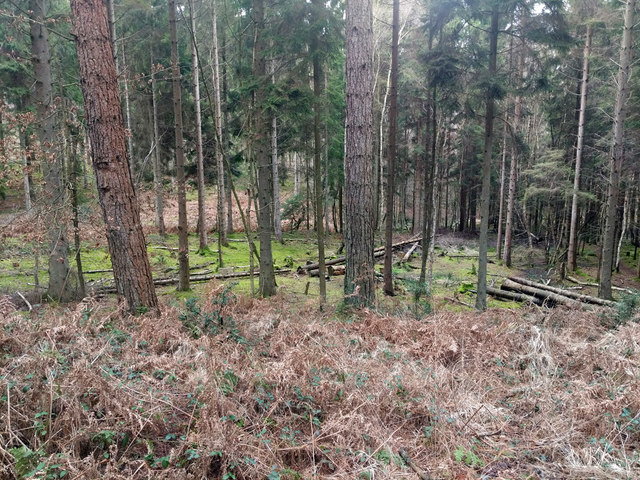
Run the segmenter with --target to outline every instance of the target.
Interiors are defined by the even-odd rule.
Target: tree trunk
[[[497,231],[496,250],[498,259],[502,259],[502,238],[503,230],[502,226],[503,222],[504,201],[506,168],[507,146],[508,118],[505,118],[503,124],[503,136],[501,160],[500,177],[499,208]],[[505,117],[507,114],[505,111]]]
[[[127,131],[127,145],[129,156],[129,165],[131,172],[131,176],[135,186],[135,163],[133,139],[132,129],[130,100],[128,80],[127,79],[127,67],[124,44],[123,41],[121,50],[122,64],[122,71],[120,75],[122,79],[124,99],[125,109],[125,115]]]
[[[100,202],[103,212],[117,292],[126,299],[129,312],[138,312],[145,308],[157,309],[158,303],[154,287],[144,236],[140,222],[138,205],[127,161],[126,133],[118,89],[117,76],[109,35],[106,6],[101,0],[73,0],[71,4],[83,95],[85,103],[85,112],[91,140],[93,160]]]
[[[54,112],[51,68],[50,64],[51,58],[46,21],[47,0],[30,0],[29,7],[31,22],[30,26],[32,59],[35,77],[35,88],[34,99],[37,105],[38,135],[43,156],[42,167],[44,179],[42,194],[43,205],[48,205],[48,210],[40,213],[46,215],[47,233],[49,244],[49,281],[47,296],[54,300],[67,301],[74,299],[75,282],[71,275],[68,258],[68,245],[63,219],[65,195],[59,161],[56,154],[56,117]]]
[[[567,269],[575,272],[576,268],[577,251],[576,246],[577,239],[578,211],[578,200],[580,184],[581,165],[583,149],[588,84],[589,59],[591,52],[592,26],[589,22],[587,26],[583,58],[582,78],[580,92],[580,105],[579,112],[575,170],[571,210],[569,240],[567,259]]]
[[[325,261],[324,259],[325,253],[325,236],[323,216],[323,194],[322,171],[321,165],[323,149],[321,132],[322,128],[322,109],[323,85],[324,75],[322,67],[322,53],[320,49],[318,36],[314,36],[311,41],[311,52],[313,59],[313,77],[314,97],[315,101],[314,108],[314,177],[315,199],[315,226],[317,235],[318,247],[319,269],[318,267],[319,279],[320,301],[323,305],[326,301]],[[323,5],[323,0],[313,0],[313,4],[315,11],[314,18],[319,19]]]
[[[480,202],[480,211],[481,221],[480,225],[477,294],[475,308],[480,311],[484,311],[487,305],[486,292],[487,261],[490,187],[491,170],[493,139],[494,108],[495,106],[494,89],[493,85],[489,85],[487,92],[487,98],[485,120],[485,139],[482,172],[482,188]],[[493,79],[496,73],[497,65],[497,50],[499,14],[498,7],[494,5],[491,17],[491,29],[489,35],[490,46],[488,78]]]
[[[227,138],[223,135],[223,120],[221,95],[217,25],[217,18],[216,1],[212,1],[212,36],[213,56],[212,60],[213,66],[213,80],[216,140],[216,147],[215,152],[216,160],[218,196],[217,201],[217,220],[218,240],[219,264],[223,265],[222,250],[221,246],[228,246],[227,235],[227,229],[225,229],[225,182],[224,184],[225,170],[224,159],[227,153],[227,146],[223,139]]]
[[[392,268],[393,250],[392,252],[394,220],[395,174],[396,164],[397,138],[397,93],[398,71],[399,0],[393,0],[392,35],[389,104],[389,130],[387,172],[386,208],[385,229],[385,242],[386,250],[384,264],[384,290],[386,295],[394,295]]]
[[[602,243],[602,253],[600,267],[600,278],[599,297],[606,299],[612,299],[611,286],[612,272],[619,191],[620,175],[622,167],[624,154],[624,124],[627,112],[627,103],[629,92],[629,79],[633,49],[632,30],[634,26],[635,6],[636,0],[627,0],[624,17],[624,28],[620,53],[619,68],[617,80],[617,91],[614,118],[612,154],[610,158],[610,166],[609,185],[607,198],[605,224]]]
[[[227,207],[226,211],[227,215],[227,225],[226,229],[228,235],[234,232],[233,220],[232,199],[231,189],[233,182],[231,170],[228,158],[229,147],[230,143],[229,138],[229,128],[223,128],[221,124],[222,135],[221,139],[223,147],[222,158],[225,164],[225,194],[227,201]],[[226,36],[223,28],[222,37],[222,47],[221,51],[222,65],[222,84],[220,104],[222,108],[222,101],[226,106],[227,98],[227,73],[226,50]],[[228,117],[228,109],[224,107],[224,112],[221,119],[225,126],[229,124]],[[217,20],[216,22],[216,46],[217,44]],[[220,85],[220,80],[217,84]]]
[[[260,296],[269,297],[276,293],[276,286],[274,273],[271,240],[272,213],[271,208],[271,195],[272,167],[269,152],[270,143],[269,129],[263,109],[263,103],[266,99],[266,74],[265,21],[264,0],[253,0],[253,11],[255,30],[254,48],[255,52],[254,75],[258,85],[255,96],[255,141],[258,169],[258,218],[260,245],[260,265],[259,286]]]
[[[79,298],[84,298],[86,293],[81,256],[81,243],[79,221],[78,196],[78,175],[80,170],[80,166],[78,152],[78,139],[77,124],[73,125],[73,132],[69,131],[72,130],[68,121],[67,126],[69,141],[71,141],[69,159],[69,182],[71,193],[71,202],[73,218],[74,240],[75,255],[78,283],[78,288]]]
[[[272,116],[271,133],[271,145],[272,159],[273,181],[273,194],[274,216],[273,220],[275,237],[277,241],[282,242],[283,240],[282,235],[281,212],[280,198],[279,181],[279,166],[278,153],[277,130],[277,119],[275,115]]]
[[[176,18],[176,0],[168,0],[171,50],[174,125],[175,129],[175,162],[178,209],[178,234],[179,246],[178,252],[179,274],[180,282],[177,290],[184,291],[189,290],[189,260],[188,229],[186,205],[185,176],[184,165],[185,161],[183,131],[181,85],[181,74],[179,66]]]
[[[628,189],[625,193],[623,207],[623,215],[622,219],[621,230],[618,241],[616,258],[615,265],[615,270],[618,274],[620,271],[620,267],[621,255],[622,247],[627,230],[629,205],[629,193]]]
[[[27,152],[28,137],[28,133],[25,131],[19,133],[19,137],[21,146],[21,151],[23,167],[23,185],[24,189],[25,209],[27,212],[31,210],[32,206],[31,197],[31,184],[29,174],[29,162]]]
[[[196,156],[198,200],[198,221],[199,249],[203,251],[208,247],[207,231],[205,211],[205,186],[204,167],[201,105],[199,75],[199,61],[197,48],[195,14],[193,0],[189,0],[190,24],[190,35],[191,39],[190,43],[192,74],[192,84],[194,95],[194,111]]]
[[[518,94],[515,99],[514,115],[512,137],[512,152],[509,178],[508,199],[505,227],[504,250],[504,259],[506,267],[511,267],[512,263],[512,244],[514,224],[514,217],[516,205],[516,195],[517,179],[518,159],[519,155],[516,136],[519,129],[522,115],[522,96]],[[518,53],[518,72],[516,81],[519,86],[522,81],[524,72],[525,41],[523,36]],[[521,23],[524,24],[524,12]],[[526,205],[524,209],[526,212]]]
[[[373,207],[374,196],[373,171],[373,97],[372,91],[373,79],[372,50],[373,46],[372,13],[372,0],[349,0],[346,9],[346,157],[345,162],[346,224],[345,245],[348,260],[344,285],[345,303],[355,306],[363,306],[372,304],[375,298],[373,243],[375,225]]]
[[[158,233],[161,237],[165,237],[166,233],[164,220],[163,181],[162,168],[160,152],[160,141],[158,121],[157,95],[156,74],[156,67],[154,63],[153,46],[152,42],[150,54],[151,58],[151,89],[152,93],[151,97],[153,114],[153,133],[155,145],[154,158],[154,166],[153,170],[154,178],[155,202],[155,223]]]

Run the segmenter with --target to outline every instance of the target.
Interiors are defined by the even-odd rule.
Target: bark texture
[[[399,0],[393,0],[392,39],[390,80],[389,113],[388,170],[386,201],[385,236],[385,241],[386,251],[384,263],[384,289],[386,295],[394,295],[392,268],[393,250],[392,252],[394,217],[395,175],[397,137],[396,139],[397,125],[397,93],[398,71],[398,42],[399,20]]]
[[[173,101],[175,136],[175,158],[178,205],[178,237],[179,241],[178,252],[178,260],[180,272],[179,276],[180,280],[178,290],[184,291],[189,290],[189,263],[188,230],[186,206],[185,176],[184,165],[185,161],[183,131],[181,85],[181,76],[179,67],[176,20],[176,0],[168,0],[171,47],[172,79],[173,91]]]
[[[311,41],[311,50],[313,57],[313,82],[315,102],[314,109],[314,185],[315,207],[315,226],[317,235],[318,247],[319,268],[318,272],[321,303],[326,303],[325,257],[325,235],[323,219],[323,191],[321,161],[322,157],[321,118],[323,87],[322,83],[324,74],[323,72],[319,41],[318,36],[322,33],[318,32]],[[322,7],[321,0],[312,0],[318,16]],[[277,158],[273,160],[277,163]]]
[[[163,237],[166,235],[164,219],[163,181],[162,166],[160,152],[160,140],[158,118],[156,68],[154,61],[153,47],[151,47],[151,88],[152,94],[151,99],[152,103],[153,127],[153,134],[155,146],[154,153],[154,167],[153,171],[154,175],[155,207],[155,224],[159,235]]]
[[[125,298],[129,311],[138,312],[143,308],[157,308],[158,304],[146,249],[146,244],[139,217],[139,211],[128,164],[125,127],[118,89],[117,74],[110,41],[106,6],[102,0],[73,0],[71,4],[80,72],[81,85],[85,104],[86,119],[92,146],[92,154],[100,203],[102,207],[117,293]]]
[[[372,17],[372,0],[351,0],[347,2],[346,17],[346,114],[345,205],[346,218],[345,241],[347,264],[344,287],[346,304],[357,306],[371,305],[375,298],[373,245],[374,229],[374,201],[373,152],[373,76],[372,53],[373,44]]]
[[[198,225],[199,247],[202,251],[208,247],[207,231],[207,225],[205,213],[205,189],[204,166],[201,105],[199,74],[199,61],[197,47],[195,15],[193,0],[189,0],[191,43],[190,41],[192,70],[192,84],[194,95],[194,110],[196,154],[198,198]]]
[[[30,0],[29,5],[31,23],[30,27],[32,60],[35,77],[35,86],[34,99],[37,105],[37,131],[43,156],[42,167],[44,182],[41,198],[43,204],[48,206],[40,213],[46,216],[48,246],[48,260],[49,282],[46,296],[59,301],[70,301],[75,295],[75,281],[72,277],[68,259],[68,242],[65,231],[63,216],[65,205],[65,198],[60,165],[56,153],[56,120],[52,86],[51,61],[50,49],[45,19],[47,6],[46,0]]]
[[[494,114],[495,102],[493,85],[489,85],[487,95],[485,122],[485,139],[482,169],[482,188],[480,202],[480,213],[481,219],[479,241],[478,279],[477,286],[476,309],[483,312],[486,308],[487,301],[486,297],[487,293],[486,289],[488,236],[491,166],[492,158]],[[491,17],[491,26],[489,36],[490,45],[489,60],[489,78],[494,78],[497,64],[497,48],[499,15],[498,7],[494,5]]]
[[[216,160],[218,197],[217,200],[217,223],[218,237],[219,265],[223,264],[222,252],[221,245],[228,246],[227,231],[233,232],[232,223],[232,219],[227,219],[227,223],[232,227],[225,229],[225,182],[224,184],[225,170],[224,160],[227,149],[227,143],[223,134],[222,122],[223,122],[220,78],[219,57],[216,2],[212,1],[212,56],[213,78],[216,142],[215,156]],[[229,208],[229,213],[231,215],[230,196],[228,200]]]
[[[629,93],[629,79],[633,49],[632,30],[634,26],[635,8],[636,0],[627,0],[624,17],[624,28],[620,52],[619,69],[617,80],[617,90],[614,114],[614,122],[612,154],[610,160],[610,169],[609,184],[607,200],[605,226],[603,237],[602,252],[600,268],[600,278],[599,297],[606,299],[612,299],[611,285],[617,215],[620,187],[620,176],[624,154],[624,124],[627,113],[627,101]]]
[[[272,169],[270,153],[270,146],[269,125],[266,120],[265,113],[257,108],[255,114],[255,144],[258,168],[258,217],[260,248],[260,264],[259,289],[261,296],[266,297],[274,295],[276,291],[271,242],[272,210],[271,193],[270,185],[272,177]],[[265,17],[263,0],[254,0],[253,5],[254,20],[256,29],[254,50],[255,56],[254,74],[259,85],[256,93],[255,104],[261,106],[266,94],[266,65],[264,31]]]
[[[580,104],[576,150],[576,158],[572,199],[568,252],[568,262],[567,267],[569,271],[576,271],[576,266],[577,249],[576,244],[577,240],[578,208],[578,201],[580,182],[581,167],[584,137],[588,83],[589,67],[589,59],[591,52],[592,24],[588,23],[587,26],[584,50],[580,98]]]

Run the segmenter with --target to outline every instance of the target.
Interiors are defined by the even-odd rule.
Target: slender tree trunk
[[[605,224],[602,242],[602,253],[600,267],[600,278],[599,297],[606,299],[612,299],[611,285],[616,225],[620,186],[620,177],[624,155],[624,124],[627,113],[627,103],[629,92],[629,79],[633,49],[632,30],[634,26],[635,8],[636,0],[627,0],[624,17],[624,28],[620,52],[619,69],[617,80],[617,90],[614,117],[612,154],[610,158],[610,167],[609,184],[606,207]]]
[[[615,267],[616,272],[620,272],[620,267],[622,247],[627,230],[628,219],[629,215],[629,193],[628,189],[625,193],[623,207],[623,215],[621,227],[620,231],[621,230],[618,241],[616,258]]]
[[[419,152],[416,152],[415,160],[413,196],[412,223],[412,233],[415,234],[421,230],[422,200],[422,183],[424,165],[423,164],[423,154]],[[417,144],[422,145],[422,124],[420,119],[418,119],[416,129]]]
[[[216,138],[216,157],[217,179],[218,196],[217,201],[217,220],[219,260],[219,264],[223,265],[222,252],[222,246],[228,246],[227,235],[227,229],[225,229],[225,186],[224,181],[225,171],[224,158],[227,153],[223,133],[223,122],[220,79],[219,56],[217,25],[217,16],[216,1],[212,0],[212,21],[213,69],[213,81],[215,118]]]
[[[470,148],[470,138],[466,134],[462,140],[463,144],[462,153],[460,156],[459,179],[460,190],[459,195],[459,217],[458,232],[464,232],[466,229],[468,217],[468,185],[469,181],[468,174],[468,169],[466,165],[466,161]]]
[[[168,0],[171,47],[174,122],[175,132],[175,162],[178,205],[178,231],[179,243],[178,247],[179,281],[178,291],[189,291],[189,258],[188,229],[186,205],[185,176],[184,165],[185,161],[183,131],[181,87],[181,74],[179,66],[176,18],[176,0]]]
[[[282,230],[280,196],[279,183],[279,167],[278,152],[277,129],[277,119],[275,115],[272,116],[271,131],[271,147],[272,157],[273,179],[273,193],[274,215],[273,221],[274,223],[274,230],[276,241],[283,242]]]
[[[516,194],[517,180],[518,158],[519,156],[516,138],[512,139],[512,152],[509,178],[508,197],[507,212],[505,226],[504,255],[505,265],[510,268],[512,264],[512,247],[514,223],[514,216],[516,205]],[[515,101],[513,127],[512,136],[516,136],[520,127],[522,112],[522,96],[517,94]],[[521,41],[520,50],[518,53],[518,75],[516,81],[520,84],[522,80],[524,71],[524,62],[525,48],[524,37]],[[526,212],[526,205],[522,208]]]
[[[345,165],[346,217],[347,217],[345,239],[347,263],[344,285],[345,301],[348,305],[359,306],[370,305],[375,298],[373,243],[375,225],[373,207],[374,194],[373,173],[373,102],[372,91],[373,79],[372,50],[373,46],[372,13],[372,0],[349,0],[346,9],[346,156]]]
[[[330,193],[329,178],[329,140],[328,125],[326,121],[324,123],[324,140],[323,153],[324,165],[323,186],[324,205],[325,233],[327,236],[330,232],[329,211],[329,197]],[[327,69],[324,69],[324,91],[327,91],[328,85],[328,74]]]
[[[300,172],[299,156],[298,152],[293,152],[294,166],[294,195],[298,195],[300,191],[300,183],[301,185]]]
[[[227,201],[227,206],[226,210],[227,216],[227,234],[234,233],[232,202],[232,195],[230,189],[233,182],[228,153],[230,144],[228,128],[222,128],[221,124],[222,134],[221,140],[224,148],[223,155],[223,160],[225,164],[225,193]],[[225,126],[229,124],[228,117],[228,109],[226,108],[227,98],[227,82],[226,47],[226,36],[223,28],[222,35],[222,46],[221,50],[222,68],[222,76],[221,107],[223,101],[225,106],[223,110],[222,120]],[[216,45],[217,43],[217,21],[216,23]],[[220,86],[220,81],[217,82]]]
[[[157,309],[158,303],[154,287],[144,236],[140,222],[138,205],[127,161],[126,133],[118,89],[117,76],[109,35],[106,5],[100,0],[72,0],[71,7],[80,71],[80,76],[91,143],[99,197],[103,212],[117,293],[126,299],[129,311],[138,312],[145,308]]]
[[[325,260],[325,235],[323,219],[323,194],[322,171],[321,165],[323,149],[321,132],[322,130],[322,114],[323,88],[324,73],[322,67],[322,61],[318,37],[313,36],[310,47],[313,60],[313,76],[314,98],[315,102],[314,107],[314,171],[315,205],[315,224],[318,246],[318,262],[320,301],[323,305],[326,301]],[[312,0],[314,5],[316,18],[320,17],[321,13],[320,9],[323,9],[323,0]]]
[[[197,173],[198,205],[198,220],[199,250],[204,251],[208,246],[207,231],[205,209],[206,194],[205,189],[204,163],[202,131],[201,99],[200,94],[199,71],[199,61],[197,47],[195,15],[193,0],[189,0],[188,4],[190,15],[190,35],[191,39],[190,43],[192,76],[192,86],[194,94],[194,109],[196,160]]]
[[[123,89],[125,109],[125,115],[127,130],[127,146],[129,154],[131,174],[132,178],[134,181],[134,189],[135,187],[135,163],[133,139],[132,129],[130,100],[129,89],[129,84],[127,76],[128,67],[127,67],[124,44],[123,41],[121,50],[122,64],[122,70],[121,74]]]
[[[393,244],[395,176],[397,141],[397,98],[398,62],[399,0],[393,0],[392,39],[391,54],[389,110],[389,131],[387,172],[388,176],[387,181],[385,232],[384,286],[385,295],[394,295],[392,268]]]
[[[506,168],[507,146],[507,137],[508,125],[507,118],[505,118],[503,124],[503,136],[501,160],[500,177],[499,208],[497,231],[497,238],[496,242],[497,258],[502,259],[502,241],[503,227],[502,229],[503,219],[504,201]],[[507,115],[505,111],[505,116]]]
[[[569,241],[567,259],[567,267],[569,271],[576,271],[577,248],[576,245],[577,240],[578,210],[578,202],[580,183],[581,166],[584,138],[584,133],[586,117],[586,108],[589,73],[589,60],[591,52],[592,26],[589,22],[587,26],[583,58],[582,78],[580,92],[580,104],[578,124],[578,131],[576,149],[576,157],[574,181],[572,198],[570,224]]]
[[[158,119],[157,94],[156,67],[154,63],[153,46],[151,42],[151,86],[152,96],[151,96],[153,116],[153,133],[155,145],[154,156],[154,166],[153,170],[154,176],[155,204],[155,223],[158,233],[161,237],[165,237],[166,233],[164,220],[163,179],[160,151],[160,141]]]
[[[78,150],[78,136],[77,131],[69,134],[69,139],[71,143],[69,169],[69,181],[71,192],[71,202],[73,218],[74,238],[75,256],[78,280],[78,285],[79,297],[83,299],[86,295],[85,286],[81,256],[81,243],[79,221],[78,196],[78,176],[80,169]],[[74,125],[74,130],[78,128]]]
[[[29,7],[31,22],[30,26],[32,59],[35,76],[35,88],[34,99],[37,105],[38,135],[44,158],[41,164],[44,177],[44,185],[42,193],[43,204],[48,205],[48,210],[41,214],[46,214],[47,235],[49,243],[49,281],[47,296],[54,300],[65,301],[73,300],[75,287],[68,261],[68,246],[63,219],[65,195],[59,161],[56,154],[56,117],[54,113],[50,49],[46,24],[47,0],[30,0]]]
[[[492,161],[493,134],[494,112],[495,102],[492,84],[487,89],[487,99],[485,119],[485,140],[482,171],[482,188],[480,202],[480,214],[481,218],[479,243],[478,277],[477,288],[476,309],[483,312],[487,306],[486,290],[488,235],[490,192],[491,165]],[[493,8],[491,19],[491,29],[489,35],[490,48],[489,57],[489,67],[488,78],[494,79],[497,68],[497,49],[499,18],[499,12],[496,4]]]
[[[259,85],[256,94],[255,103],[257,107],[255,111],[255,144],[257,152],[258,174],[258,221],[260,233],[260,296],[269,297],[276,293],[276,286],[273,265],[271,238],[272,213],[271,208],[271,190],[270,185],[273,173],[269,151],[270,144],[265,112],[261,111],[262,103],[266,97],[266,85],[267,79],[265,45],[265,23],[264,0],[253,0],[253,17],[256,30],[254,43],[255,55],[254,74]]]
[[[25,209],[27,212],[31,210],[32,206],[31,197],[31,184],[29,176],[29,167],[28,156],[26,152],[27,148],[27,132],[19,132],[19,136],[21,147],[21,151],[23,167],[23,185],[24,189]]]

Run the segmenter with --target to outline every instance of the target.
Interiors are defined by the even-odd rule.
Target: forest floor
[[[335,478],[530,479],[640,478],[640,328],[637,317],[622,309],[577,310],[528,307],[492,300],[488,311],[480,315],[472,311],[477,245],[473,238],[439,235],[434,266],[433,294],[429,301],[412,301],[418,262],[395,270],[400,295],[386,298],[380,293],[373,309],[350,312],[341,306],[342,278],[330,280],[328,306],[318,309],[317,280],[293,274],[278,276],[279,295],[267,300],[251,298],[249,281],[196,283],[192,292],[176,294],[175,287],[161,288],[162,316],[127,316],[111,298],[88,298],[74,305],[20,305],[15,293],[33,289],[33,244],[38,238],[36,220],[9,212],[0,204],[0,287],[6,295],[0,297],[0,478],[144,479],[260,479]],[[541,250],[518,245],[512,270],[495,261],[489,265],[490,278],[499,284],[501,277],[518,273],[533,279],[553,278]],[[84,210],[82,257],[87,269],[109,269],[109,260],[97,212]],[[143,216],[154,274],[166,276],[175,263],[175,234],[163,240],[153,234],[148,197],[143,196]],[[275,263],[284,267],[314,259],[314,233],[286,233],[284,244],[274,243]],[[227,269],[248,269],[248,248],[239,232],[223,251]],[[613,276],[615,285],[638,288],[631,248],[624,251],[622,272]],[[580,259],[579,279],[592,282],[598,268],[594,250],[587,247]],[[192,251],[192,265],[216,260],[216,251],[202,256]],[[330,237],[328,251],[335,254],[341,239]],[[169,231],[173,217],[171,204],[167,212]],[[40,273],[40,282],[46,283],[46,265]],[[106,278],[104,271],[89,278]]]

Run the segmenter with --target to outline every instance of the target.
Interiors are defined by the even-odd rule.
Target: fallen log
[[[298,267],[297,272],[301,273],[306,270],[316,270],[320,267],[318,261],[313,263],[309,263]],[[397,243],[392,245],[392,248],[395,249],[411,244],[418,242],[421,242],[422,238],[413,238],[413,239]],[[341,256],[334,259],[328,260],[325,261],[325,266],[335,265],[343,263],[346,261],[346,256]],[[374,258],[379,258],[384,256],[385,250],[385,246],[374,249]]]
[[[335,276],[346,275],[346,267],[343,265],[339,265],[337,266],[331,266],[327,267],[326,273],[326,277]],[[319,277],[319,268],[314,270],[308,270],[306,273],[311,277]]]
[[[581,302],[604,306],[612,307],[615,306],[615,302],[598,298],[593,296],[576,293],[572,291],[534,282],[520,277],[509,277],[509,279],[516,282],[524,285],[549,291]]]
[[[225,274],[207,274],[209,275],[198,274],[190,276],[190,282],[202,282],[217,279],[246,278],[250,276],[252,272],[246,271],[244,272],[237,272]],[[88,284],[87,288],[95,294],[103,294],[116,293],[115,285],[111,284],[97,284],[99,285],[93,284]],[[165,286],[179,283],[179,279],[176,277],[161,277],[153,280],[154,286]],[[281,269],[273,271],[276,274],[283,274],[290,273],[292,269]],[[254,275],[259,275],[259,271],[254,271]]]
[[[216,263],[215,261],[209,261],[211,262],[206,262],[201,264],[189,266],[189,270],[196,270],[208,266],[212,265]],[[179,270],[179,267],[169,267],[164,270],[165,273],[168,273],[172,271],[176,271]]]
[[[418,248],[419,244],[420,243],[416,241],[411,247],[405,254],[401,260],[401,263],[406,263],[410,258],[414,251]]]
[[[327,269],[330,276],[336,276],[345,275],[346,273],[346,267],[344,266],[331,266]]]
[[[454,255],[446,254],[447,257],[453,259],[453,258],[472,259],[479,258],[479,254],[469,255]],[[492,258],[496,257],[495,253],[494,255],[487,255],[487,258]]]
[[[498,289],[491,287],[487,287],[487,293],[492,296],[501,299],[520,302],[527,303],[532,303],[538,305],[543,305],[543,300],[526,294],[503,290]]]
[[[508,278],[503,281],[501,290],[514,291],[538,298],[552,303],[558,305],[563,305],[575,308],[580,308],[581,302],[562,295],[550,291],[521,284]]]
[[[570,281],[579,285],[583,286],[587,286],[599,288],[600,284],[593,282],[583,282],[579,280],[574,277],[568,276],[564,277]],[[633,292],[629,289],[612,285],[612,289],[617,291],[621,291],[627,293],[631,293]]]

